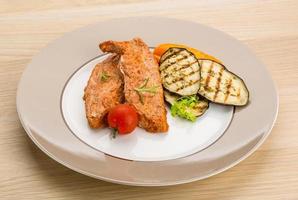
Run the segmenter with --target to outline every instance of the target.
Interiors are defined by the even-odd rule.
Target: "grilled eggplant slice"
[[[181,96],[171,92],[164,90],[165,100],[169,103],[171,104],[171,113],[190,120],[193,121],[198,117],[204,114],[206,110],[207,110],[209,106],[209,101],[201,97],[195,95],[182,97]]]
[[[190,107],[186,110],[193,113],[196,117],[198,117],[202,115],[206,112],[209,107],[209,103],[208,100],[201,98],[200,99],[197,95],[196,97],[198,98],[197,102],[192,106],[194,107]]]
[[[211,101],[217,103],[228,105],[242,106],[248,104],[249,93],[247,88],[243,80],[239,77],[226,69],[223,65],[213,61],[209,60],[199,60],[200,65],[201,69],[201,76],[199,94]]]
[[[165,101],[172,105],[180,98],[181,98],[181,96],[177,94],[169,92],[170,91],[164,90],[164,93]]]
[[[200,87],[200,66],[198,61],[194,54],[187,50],[183,48],[170,48],[160,57],[160,69],[162,82],[164,87],[171,92],[184,96],[189,95],[197,94]]]

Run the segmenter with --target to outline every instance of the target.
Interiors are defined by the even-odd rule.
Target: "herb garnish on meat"
[[[158,86],[147,87],[147,86],[149,79],[150,78],[146,78],[144,81],[139,87],[133,89],[137,92],[137,93],[139,96],[141,103],[144,104],[143,93],[147,93],[145,92],[155,94],[157,91]]]
[[[108,75],[104,70],[100,75],[99,79],[101,80],[99,81],[107,81],[110,76],[111,75]]]

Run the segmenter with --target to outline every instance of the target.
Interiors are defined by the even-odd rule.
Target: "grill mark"
[[[187,55],[183,55],[183,57],[179,59],[175,60],[175,63],[178,63],[183,60],[187,59],[190,55],[189,54]]]
[[[189,64],[183,65],[182,66],[184,67],[178,68],[174,68],[175,72],[176,71],[180,70],[178,71],[189,68],[193,65],[197,63],[197,61],[194,62]],[[166,78],[171,75],[169,74],[171,73],[166,73],[166,75],[162,77]],[[168,69],[170,66],[167,68]]]
[[[238,88],[237,93],[237,98],[240,99],[240,88]]]
[[[171,62],[166,65],[164,65],[162,71],[167,69],[169,67],[175,64],[179,64],[180,61],[187,60],[188,58],[188,56],[183,56],[182,58],[178,59],[173,62]]]
[[[174,56],[175,55],[176,55],[183,51],[185,49],[180,49],[176,51],[175,51],[172,53],[168,55],[163,59],[160,61],[163,62],[168,59]]]
[[[176,63],[171,63],[168,65],[164,66],[164,69],[161,71],[167,70],[167,69],[175,64],[179,66],[183,66],[182,67],[177,69],[177,68],[174,70],[180,70],[191,66],[196,63],[198,63],[197,61],[187,64],[182,65],[178,63],[180,62],[188,59],[188,57],[183,57],[183,58],[176,61],[174,62]]]
[[[222,67],[219,72],[219,77],[217,78],[216,89],[213,99],[214,102],[215,100],[216,99],[219,92],[222,75],[224,69]]]
[[[181,77],[179,77],[172,80],[174,81],[170,82],[167,82],[167,84],[174,84],[178,82],[179,81],[183,80],[185,76],[190,76],[200,71],[201,70],[196,70],[198,71],[192,71],[192,72]]]
[[[199,109],[204,109],[208,107],[208,103],[204,101],[200,100],[198,101],[200,102],[193,107]]]
[[[186,85],[181,86],[183,87],[177,88],[177,92],[183,89],[193,85],[199,82],[199,80],[198,80],[194,82],[190,82],[190,84]]]
[[[162,57],[166,54],[165,53],[161,56],[160,63],[164,62],[165,60],[172,56],[176,54],[177,51],[171,51],[173,52],[169,52],[169,54],[164,58]]]
[[[224,100],[224,104],[226,102],[228,98],[230,93],[230,89],[232,85],[232,79],[229,79],[229,81],[226,88],[227,90],[226,95]]]
[[[180,70],[185,69],[192,66],[193,65],[199,62],[196,61],[188,64],[182,65],[181,64],[182,67],[176,70]],[[199,66],[198,65],[198,67],[199,67]]]
[[[210,67],[207,73],[206,82],[205,80],[204,89],[207,90],[209,88],[210,76],[211,78],[210,74],[213,68],[214,62],[212,62]]]

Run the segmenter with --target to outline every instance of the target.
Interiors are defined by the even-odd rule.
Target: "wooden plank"
[[[18,0],[0,1],[0,151],[0,199],[110,199],[142,199],[146,200],[157,199],[243,199],[247,200],[260,199],[278,200],[283,199],[298,199],[298,136],[297,132],[298,126],[298,66],[298,2],[273,0],[267,1],[223,1],[215,0],[211,1],[179,0],[170,1],[166,0],[145,1],[129,0],[124,1],[116,0],[111,1],[105,0],[98,1],[94,0],[66,0],[54,1],[32,0],[25,1]],[[280,110],[278,119],[271,135],[258,151],[237,166],[223,173],[208,179],[178,186],[149,188],[122,186],[95,180],[72,171],[52,160],[39,150],[28,138],[21,126],[16,113],[15,100],[17,85],[22,72],[33,56],[49,43],[66,32],[98,21],[117,17],[138,16],[148,15],[158,15],[190,20],[206,24],[226,32],[241,40],[254,50],[259,58],[266,64],[278,87],[280,98]]]

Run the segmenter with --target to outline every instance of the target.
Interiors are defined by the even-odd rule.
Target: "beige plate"
[[[144,17],[140,18],[132,18],[118,19],[97,23],[67,34],[49,45],[34,58],[25,71],[19,84],[17,96],[17,109],[23,126],[30,137],[38,147],[51,157],[62,164],[80,173],[96,178],[121,184],[150,186],[171,185],[185,183],[206,178],[219,173],[235,165],[248,156],[258,148],[266,138],[272,128],[278,112],[278,98],[276,89],[270,76],[264,66],[248,48],[235,39],[217,30],[192,22],[172,19],[152,17]],[[250,103],[245,107],[235,109],[234,117],[225,133],[213,144],[201,151],[181,158],[163,161],[132,161],[109,156],[87,145],[71,133],[64,121],[60,109],[61,97],[65,85],[74,72],[87,62],[97,57],[99,53],[97,45],[100,41],[109,40],[127,40],[136,36],[140,37],[151,46],[155,46],[161,43],[176,43],[185,44],[202,50],[222,60],[230,70],[242,77],[247,85],[250,92]]]

